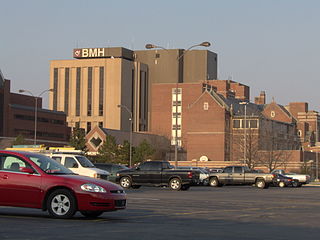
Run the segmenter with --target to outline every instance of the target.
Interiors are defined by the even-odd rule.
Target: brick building
[[[35,97],[10,92],[10,80],[4,79],[3,76],[0,80],[0,135],[1,139],[9,138],[13,139],[19,135],[23,135],[28,142],[33,144],[35,125]],[[50,143],[51,145],[58,144],[64,144],[69,141],[70,133],[70,129],[66,124],[66,115],[62,112],[53,111],[42,108],[42,99],[38,97],[37,106],[37,139],[39,143]]]
[[[180,148],[177,160],[184,161],[198,160],[203,157],[215,163],[215,166],[232,164],[242,162],[250,156],[253,146],[253,138],[255,138],[255,148],[261,151],[283,151],[300,152],[301,146],[298,135],[298,126],[303,123],[301,119],[297,118],[285,107],[273,101],[267,105],[264,91],[255,99],[255,103],[249,102],[249,87],[242,84],[227,80],[212,80],[193,83],[181,83],[177,84],[161,83],[152,85],[151,132],[160,135],[165,136],[173,140],[176,134]],[[306,160],[300,153],[294,153],[294,161],[298,162]],[[167,156],[168,160],[174,160],[172,152]],[[308,161],[315,157],[308,155]],[[297,105],[290,103],[291,108]],[[307,114],[312,115],[313,111]],[[302,116],[301,111],[298,116]]]

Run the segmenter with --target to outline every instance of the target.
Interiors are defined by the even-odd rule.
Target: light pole
[[[179,76],[178,79],[176,83],[175,94],[175,135],[174,139],[175,145],[175,165],[177,168],[178,164],[178,90]],[[178,63],[178,67],[179,69],[180,65],[179,62],[182,57],[189,51],[193,48],[196,47],[200,46],[207,47],[211,46],[211,43],[206,41],[199,44],[193,45],[186,50],[180,55],[178,55],[176,59]],[[145,47],[146,49],[150,49],[159,48],[168,51],[166,48],[152,44],[146,44]],[[180,72],[178,68],[178,73]]]
[[[246,143],[247,138],[246,134],[247,124],[247,108],[248,102],[241,102],[238,104],[244,105],[244,161],[243,161],[245,166],[247,158],[246,150],[247,152],[247,141]]]
[[[34,132],[34,145],[36,145],[37,141],[37,111],[38,105],[37,107],[38,102],[38,98],[43,94],[46,92],[52,92],[55,90],[51,89],[48,89],[41,92],[38,96],[33,96],[35,95],[31,92],[27,90],[20,89],[19,92],[20,93],[27,93],[31,95],[31,96],[35,98],[35,108],[34,112],[35,112],[34,118],[35,116]]]
[[[118,105],[117,106],[117,107],[122,108],[124,108],[130,115],[129,122],[130,120],[130,140],[129,155],[129,167],[133,166],[132,165],[132,134],[133,116],[132,111],[130,111],[128,107],[125,105],[120,105],[122,104]]]

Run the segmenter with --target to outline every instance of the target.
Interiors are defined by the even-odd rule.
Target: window
[[[104,92],[104,67],[100,67],[99,70],[99,116],[103,116],[103,108]]]
[[[81,68],[79,67],[77,67],[76,74],[76,116],[80,116],[80,97],[81,81]]]
[[[69,98],[69,84],[70,70],[69,68],[65,68],[65,98],[64,107],[64,111],[68,116],[68,112]]]
[[[91,122],[87,122],[87,132],[88,134],[91,130]]]
[[[203,104],[203,108],[204,110],[208,110],[209,109],[209,105],[208,102],[204,102]]]
[[[87,91],[88,96],[87,103],[87,115],[90,116],[91,116],[92,106],[92,67],[89,67],[88,70],[88,87]]]
[[[103,122],[99,122],[99,127],[102,128],[103,128]]]
[[[234,167],[234,173],[242,173],[242,167]]]
[[[226,173],[232,173],[232,167],[226,167],[223,172]]]
[[[240,128],[240,120],[233,120],[233,128]]]
[[[257,122],[258,124],[257,120],[250,120],[250,128],[258,128],[258,125]]]
[[[64,166],[68,168],[78,168],[78,164],[75,160],[74,158],[70,157],[66,157],[65,160]]]
[[[20,167],[30,167],[31,169],[31,166],[22,160],[14,156],[1,156],[0,159],[0,170],[8,171],[13,172],[20,172]]]
[[[162,168],[162,163],[160,162],[147,162],[145,163],[140,165],[140,170],[146,171],[150,171],[161,170]]]
[[[53,84],[53,90],[54,88],[53,97],[53,110],[57,110],[57,104],[58,98],[57,94],[58,90],[58,68],[54,68]]]
[[[61,157],[53,156],[51,158],[60,163],[61,163],[61,159],[63,159]]]

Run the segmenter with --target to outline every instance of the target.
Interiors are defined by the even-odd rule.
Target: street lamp
[[[247,158],[247,153],[246,155],[247,148],[247,144],[246,142],[247,138],[246,134],[247,124],[247,105],[250,103],[246,102],[241,102],[238,104],[244,105],[244,165],[245,165]]]
[[[35,98],[35,114],[34,118],[35,117],[34,134],[34,145],[36,145],[37,141],[37,110],[38,98],[43,94],[46,92],[51,92],[55,91],[52,89],[48,89],[43,91],[37,96],[36,96],[31,92],[27,90],[20,89],[19,92],[20,93],[27,93],[31,95],[31,96]]]
[[[119,108],[124,108],[130,115],[129,122],[130,120],[130,142],[129,157],[129,167],[133,166],[132,165],[132,134],[133,130],[132,132],[133,119],[133,115],[132,113],[126,105],[122,105],[120,104],[116,106]]]
[[[175,145],[175,165],[177,168],[178,164],[178,87],[179,77],[177,83],[176,81],[175,98],[175,139],[174,137]],[[184,54],[178,55],[176,59],[178,63],[178,67],[180,66],[179,62],[182,57],[189,51],[193,48],[196,47],[200,46],[207,47],[211,46],[211,43],[206,41],[199,44],[193,45],[183,52],[183,53]],[[146,49],[150,49],[159,48],[167,51],[169,50],[165,48],[157,45],[152,44],[148,43],[150,44],[146,44],[145,47]]]

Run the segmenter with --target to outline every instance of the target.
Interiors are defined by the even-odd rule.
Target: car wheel
[[[47,208],[49,212],[50,215],[56,218],[71,218],[75,213],[77,209],[76,205],[76,201],[74,196],[69,190],[63,189],[58,189],[51,193],[48,198],[47,204]]]
[[[182,185],[181,190],[185,191],[189,189],[190,187],[190,185]]]
[[[81,211],[81,214],[86,217],[93,218],[95,218],[101,215],[102,213],[103,215],[103,211]]]
[[[292,187],[296,187],[294,188],[298,187],[299,183],[297,181],[293,181],[292,183]]]
[[[171,179],[169,183],[169,187],[173,190],[180,190],[182,186],[181,180],[178,178],[174,178],[172,179]]]
[[[279,187],[284,188],[286,185],[284,182],[279,182]]]
[[[266,184],[264,180],[262,179],[258,179],[257,181],[256,179],[256,184],[255,184],[257,188],[264,189],[266,186]]]
[[[124,188],[130,188],[132,186],[132,182],[130,178],[128,177],[122,177],[120,180],[120,186]]]
[[[216,177],[212,177],[209,181],[209,185],[212,187],[216,187],[220,186],[218,179]]]
[[[132,185],[132,188],[134,189],[138,189],[142,186],[140,185]]]

